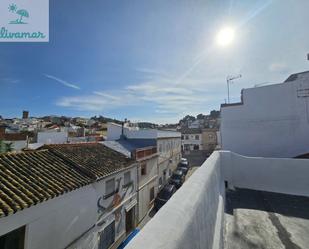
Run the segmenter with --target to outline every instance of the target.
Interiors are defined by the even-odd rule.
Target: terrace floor
[[[236,189],[226,191],[226,212],[225,216],[226,220],[225,235],[225,249],[299,249],[309,248],[309,198],[297,196],[281,194],[244,189]]]

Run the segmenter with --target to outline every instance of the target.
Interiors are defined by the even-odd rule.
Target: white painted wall
[[[20,227],[26,225],[25,245],[25,249],[61,249],[65,248],[76,249],[96,249],[98,245],[99,232],[103,231],[111,220],[116,220],[116,240],[125,234],[125,208],[131,205],[133,206],[137,203],[136,198],[137,181],[136,176],[136,165],[130,168],[108,177],[102,180],[34,206],[0,219],[0,236]],[[121,197],[121,203],[116,207],[109,208],[104,211],[98,205],[98,201],[101,197],[100,205],[108,208],[113,202],[114,196],[104,200],[101,198],[105,193],[105,182],[111,178],[120,179],[120,187],[119,194]],[[123,188],[123,183],[124,173],[130,171],[131,177],[134,185],[127,188]],[[80,238],[80,237],[91,228],[89,232]],[[119,215],[115,215],[117,211]]]
[[[169,131],[165,131],[154,129],[141,129],[137,127],[128,127],[124,126],[123,131],[124,134],[127,138],[132,139],[149,139],[166,138],[170,138],[181,137],[181,135],[179,132]],[[114,123],[108,123],[107,128],[107,140],[118,140],[120,137],[122,133],[122,126]]]
[[[159,154],[158,163],[158,176],[159,186],[161,187],[165,184],[166,184],[173,171],[177,168],[178,163],[180,162],[181,156],[181,137],[171,137],[169,138],[161,138],[157,139],[157,149]],[[162,181],[162,184],[160,184],[160,181]]]
[[[199,146],[199,150],[202,150],[202,134],[200,133],[196,133],[198,134],[182,134],[184,139],[181,140],[181,142],[184,150],[186,145],[190,147],[189,150],[194,150],[194,145],[198,145]],[[198,136],[198,139],[196,139],[196,136]]]
[[[48,144],[57,144],[66,143],[68,140],[68,132],[67,132],[48,131],[44,132],[38,132],[37,137],[37,143]]]
[[[210,248],[223,248],[223,230],[221,229],[223,220],[222,218],[223,212],[223,183],[221,179],[219,153],[214,153],[189,179],[160,210],[154,217],[129,244],[126,248],[131,249],[140,249],[145,248],[150,249],[167,248],[171,249]],[[213,242],[216,238],[216,243]]]
[[[157,180],[158,174],[157,167],[158,157],[156,156],[154,157],[149,159],[145,161],[146,165],[146,175],[142,175],[141,172],[141,168],[139,165],[138,174],[139,183],[138,196],[138,219],[139,223],[144,218],[151,207],[152,205],[150,198],[150,191],[154,186],[154,196],[156,197],[158,190],[158,178]]]
[[[222,121],[221,125],[222,147],[225,150],[229,150],[243,155],[250,156],[277,157],[292,157],[309,152],[309,97],[303,98],[299,98],[299,90],[309,88],[309,76],[307,74],[295,81],[272,85],[248,89],[244,89],[243,94],[244,104],[235,106],[221,107],[221,113]]]
[[[122,129],[121,125],[120,125],[113,123],[108,123],[107,126],[107,140],[116,140],[120,139],[120,137],[122,133]]]
[[[221,154],[222,165],[225,179],[232,185],[237,187],[281,193],[286,194],[309,196],[309,182],[308,178],[309,174],[309,159],[267,158],[260,158],[246,157],[235,153],[227,152],[220,152]]]
[[[228,151],[215,151],[204,163],[184,184],[168,202],[159,211],[156,215],[130,243],[126,248],[131,249],[155,249],[159,248],[182,249],[210,248],[215,249],[223,248],[224,222],[224,199],[225,194],[224,181],[236,187],[276,192],[286,194],[301,195],[309,197],[309,183],[308,179],[309,171],[309,161],[305,159],[260,158],[245,157]]]

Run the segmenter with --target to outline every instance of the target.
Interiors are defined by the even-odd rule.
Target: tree
[[[0,153],[4,153],[13,151],[13,144],[11,143],[6,143],[2,140],[0,140]]]
[[[205,115],[202,114],[198,114],[197,117],[198,120],[204,119]]]
[[[218,118],[220,115],[220,111],[212,110],[210,113],[210,117],[214,118]]]

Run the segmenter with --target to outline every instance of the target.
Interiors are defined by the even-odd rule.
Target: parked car
[[[187,162],[179,162],[178,167],[185,167],[189,168],[189,163]]]
[[[185,180],[185,176],[183,172],[180,170],[176,170],[172,175],[170,178],[169,183],[175,185],[177,189],[181,187]]]
[[[177,170],[181,170],[182,171],[184,175],[187,175],[189,169],[188,168],[188,167],[179,166],[178,165]]]
[[[185,158],[181,158],[181,161],[179,162],[188,163],[188,160]]]
[[[168,184],[164,186],[164,187],[159,193],[155,199],[154,203],[154,207],[157,212],[171,197],[176,191],[176,187],[174,185]]]

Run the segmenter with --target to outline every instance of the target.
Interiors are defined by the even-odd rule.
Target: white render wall
[[[294,157],[302,154],[309,153],[309,96],[305,98],[298,97],[299,90],[309,88],[309,76],[304,74],[304,77],[294,81],[243,90],[243,97],[244,101],[243,105],[230,106],[221,108],[221,118],[222,116],[221,129],[222,149],[232,151],[247,156],[280,157]]]
[[[170,138],[181,137],[181,134],[178,132],[153,129],[143,129],[134,127],[127,127],[125,126],[122,128],[122,126],[118,124],[112,123],[108,123],[107,128],[107,140],[118,140],[120,137],[122,133],[122,129],[123,129],[123,133],[128,139],[149,139],[166,138]]]
[[[159,211],[152,220],[150,220],[137,236],[132,240],[126,248],[129,249],[157,249],[162,248],[175,249],[218,248],[223,248],[223,230],[221,229],[223,220],[223,200],[224,188],[221,178],[220,157],[219,153],[213,153],[211,157],[197,170]]]
[[[309,183],[308,179],[309,171],[309,161],[305,159],[260,158],[246,157],[227,151],[215,151],[193,174],[166,204],[159,211],[154,217],[129,244],[126,248],[129,249],[183,249],[209,248],[214,249],[223,249],[224,217],[224,208],[225,194],[224,181],[228,181],[228,184],[236,187],[268,191],[286,194],[300,195],[309,197]]]
[[[184,140],[183,138],[181,141],[183,148],[184,149],[185,149],[185,145],[189,145],[190,146],[190,150],[194,150],[194,145],[198,145],[199,146],[199,150],[200,150],[204,149],[202,147],[202,133],[198,133],[196,134],[183,134],[183,136]],[[199,138],[200,139],[195,139],[195,138],[198,134]],[[189,137],[188,138],[188,139],[185,138]]]
[[[0,236],[5,234],[22,226],[26,226],[25,243],[25,249],[61,249],[65,248],[76,249],[96,249],[98,245],[99,232],[103,231],[110,221],[116,220],[115,225],[119,230],[115,232],[116,237],[115,240],[125,235],[125,208],[133,204],[136,211],[137,208],[136,201],[137,178],[136,165],[132,167],[112,175],[102,180],[70,192],[18,212],[15,214],[0,219]],[[111,178],[120,179],[120,187],[119,194],[122,198],[120,204],[108,211],[102,213],[99,208],[98,204],[99,198],[105,195],[105,182]],[[129,171],[131,172],[131,178],[133,185],[127,192],[123,185],[124,173]],[[113,202],[113,196],[99,202],[102,206],[107,207]],[[118,222],[114,213],[117,209],[120,213]]]
[[[244,188],[288,194],[305,196],[309,196],[309,182],[308,178],[309,174],[309,159],[269,158],[246,157],[235,153],[229,152],[220,152],[225,181],[236,187]]]
[[[38,132],[37,137],[37,143],[48,144],[57,144],[66,143],[68,140],[68,132],[47,131],[46,131],[44,132]]]
[[[156,156],[144,161],[146,162],[146,175],[141,175],[141,168],[139,165],[138,172],[138,180],[139,184],[138,195],[138,222],[141,222],[144,217],[145,217],[152,205],[150,198],[150,191],[154,186],[154,197],[156,197],[158,192],[158,174],[157,165],[158,157]]]

